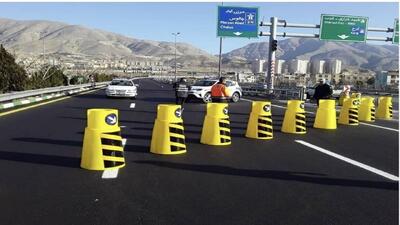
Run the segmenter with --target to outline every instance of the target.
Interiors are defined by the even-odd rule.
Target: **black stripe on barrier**
[[[171,148],[171,152],[185,150],[187,149],[184,147],[177,146],[171,145],[170,148],[171,146],[170,150]]]
[[[120,157],[124,157],[124,155],[122,151],[117,151],[105,149],[103,149],[103,156],[107,156]]]
[[[265,137],[272,137],[272,133],[268,134],[262,133],[258,133],[258,137],[262,138]]]
[[[300,126],[305,127],[306,125],[305,121],[302,121],[296,120],[296,126]]]
[[[358,114],[358,111],[356,110],[349,110],[349,113],[352,114]]]
[[[229,123],[219,122],[219,126],[223,128],[230,128],[229,125]]]
[[[121,132],[119,131],[116,132],[104,133],[102,134],[106,134],[111,135],[121,136]]]
[[[306,130],[306,122],[305,113],[297,113],[295,117],[296,119],[295,126],[296,124],[296,132],[305,132]]]
[[[124,164],[124,162],[120,162],[107,160],[104,160],[104,167],[107,168],[119,166]]]
[[[358,116],[356,115],[349,114],[349,119],[358,120]]]
[[[271,120],[264,119],[266,118],[264,117],[259,117],[258,119],[258,123],[268,125],[272,125],[272,119],[269,117],[265,117]]]
[[[101,138],[101,144],[104,145],[118,146],[122,147],[122,141],[118,140],[103,138]]]
[[[258,126],[258,130],[269,132],[270,132],[274,131],[270,128],[269,128],[262,126]]]
[[[301,128],[297,127],[296,128],[296,132],[302,132],[306,131],[306,128],[304,127]]]
[[[184,138],[180,138],[171,136],[170,138],[170,142],[181,143],[181,144],[185,144],[185,139]]]
[[[349,124],[358,124],[359,122],[360,121],[356,118],[357,119],[351,118],[349,118]]]
[[[221,143],[229,143],[232,141],[230,139],[220,138]]]
[[[179,129],[174,127],[169,127],[169,132],[172,133],[179,134],[183,135],[184,134],[184,130],[183,129]]]
[[[229,136],[230,136],[230,132],[229,131],[221,130],[220,131],[220,135]]]

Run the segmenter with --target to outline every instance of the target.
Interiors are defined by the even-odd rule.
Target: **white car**
[[[217,80],[199,80],[201,81],[197,81],[194,85],[192,85],[188,93],[188,97],[193,97],[198,99],[202,99],[204,103],[211,102],[211,87],[219,81]],[[240,86],[239,86],[237,82],[229,80],[226,80],[226,85],[231,96],[230,95],[230,100],[233,102],[238,102],[242,96],[242,90]]]
[[[137,95],[137,87],[133,82],[132,80],[124,79],[113,79],[106,89],[106,95],[109,97],[126,97],[135,98]]]

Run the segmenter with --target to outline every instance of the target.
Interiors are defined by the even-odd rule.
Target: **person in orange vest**
[[[212,102],[224,102],[228,100],[230,95],[226,86],[226,78],[224,77],[220,77],[219,82],[215,84],[211,87],[211,94]]]

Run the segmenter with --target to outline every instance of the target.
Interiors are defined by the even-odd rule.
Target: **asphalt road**
[[[248,225],[311,224],[347,225],[352,224],[398,224],[399,214],[398,182],[303,145],[294,140],[301,140],[398,177],[399,167],[398,122],[378,121],[373,125],[391,128],[397,131],[362,125],[354,127],[340,125],[337,130],[329,131],[312,128],[313,114],[308,114],[307,135],[284,134],[279,131],[284,112],[283,108],[274,106],[272,110],[274,123],[274,139],[266,141],[249,139],[244,137],[250,106],[248,101],[231,104],[229,109],[232,133],[232,145],[223,147],[206,146],[199,143],[203,119],[205,115],[205,104],[187,103],[183,115],[188,152],[182,155],[164,156],[149,153],[151,134],[156,114],[156,104],[174,102],[173,93],[169,87],[151,80],[140,80],[138,100],[105,98],[103,90],[94,92],[24,111],[0,117],[0,170],[4,172],[0,177],[0,196],[1,224],[106,224],[147,224],[151,225],[208,224]],[[113,179],[102,179],[102,173],[79,168],[84,129],[86,125],[86,110],[90,108],[114,108],[119,110],[123,138],[127,139],[125,150],[126,167],[119,170],[118,178]],[[131,102],[136,102],[136,109],[129,108]],[[315,111],[314,107],[308,107],[308,111]]]

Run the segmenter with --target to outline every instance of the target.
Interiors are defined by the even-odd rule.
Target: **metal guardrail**
[[[47,94],[61,92],[69,91],[77,89],[92,87],[92,83],[88,83],[86,84],[77,85],[63,86],[54,87],[39,89],[31,90],[15,92],[0,94],[0,102],[5,102],[19,99]],[[108,82],[97,82],[95,83],[96,87],[108,84],[111,81],[106,81]],[[147,76],[139,76],[141,77],[136,77],[130,78],[133,80],[139,79],[148,78]]]
[[[19,99],[47,94],[61,92],[70,91],[72,90],[90,87],[93,85],[90,83],[86,84],[77,85],[63,86],[54,87],[39,89],[23,91],[0,94],[0,102],[5,102],[14,100]],[[96,83],[96,87],[108,84],[110,82],[98,82],[100,83]]]
[[[259,87],[250,87],[242,86],[242,89],[243,95],[256,96],[268,96],[275,99],[284,99],[282,100],[295,99],[303,100],[306,98],[305,93],[305,89],[303,88],[290,88],[292,89],[285,88],[287,89],[281,88],[275,88],[269,91],[265,88]]]

